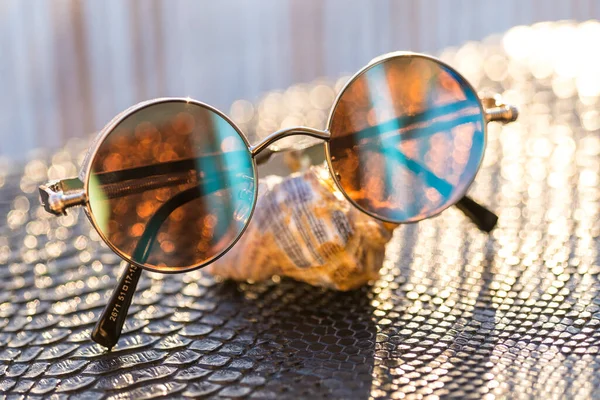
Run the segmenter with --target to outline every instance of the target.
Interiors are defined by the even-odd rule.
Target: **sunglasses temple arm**
[[[117,286],[110,298],[92,332],[91,339],[110,350],[118,341],[139,280],[142,272],[142,268],[128,263],[126,268],[121,276]],[[185,204],[208,193],[204,193],[196,186],[179,193],[161,206],[150,219],[134,251],[133,259],[141,263],[145,262],[151,250],[152,245],[161,226],[173,211]]]
[[[463,212],[479,229],[489,234],[496,226],[498,219],[497,215],[485,207],[476,202],[468,196],[465,196],[456,203],[457,208]]]
[[[117,342],[119,338],[140,277],[142,272],[141,268],[135,265],[127,264],[127,266],[122,274],[118,283],[93,330],[91,336],[92,340],[110,350]]]

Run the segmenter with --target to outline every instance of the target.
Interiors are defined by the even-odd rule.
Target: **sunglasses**
[[[441,61],[426,55],[402,52],[388,54],[375,59],[351,78],[339,93],[332,107],[326,131],[301,126],[279,130],[252,146],[233,121],[212,106],[187,98],[163,98],[140,103],[116,116],[97,136],[86,156],[79,177],[54,181],[40,186],[41,201],[46,211],[59,216],[72,206],[84,206],[86,214],[104,242],[128,264],[118,284],[92,333],[92,340],[110,349],[117,343],[142,270],[169,273],[185,272],[206,266],[227,252],[243,234],[253,214],[258,192],[257,167],[279,150],[268,147],[278,140],[293,135],[306,135],[323,140],[329,170],[339,190],[351,204],[372,217],[395,224],[413,223],[434,216],[454,204],[483,231],[490,232],[497,222],[497,216],[465,195],[473,181],[481,164],[486,144],[486,124],[490,121],[510,122],[517,118],[517,108],[502,103],[499,97],[480,98],[464,77]],[[307,194],[295,193],[299,201]]]

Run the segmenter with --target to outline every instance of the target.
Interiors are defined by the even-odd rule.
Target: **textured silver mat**
[[[75,143],[61,153],[34,159],[23,168],[4,164],[0,178],[0,392],[8,398],[47,396],[58,398],[147,398],[168,394],[172,397],[329,398],[515,397],[586,398],[600,394],[600,255],[600,84],[597,45],[600,40],[600,24],[589,23],[580,25],[553,24],[513,30],[505,36],[444,53],[443,58],[466,74],[476,87],[496,90],[521,107],[520,121],[507,126],[490,124],[488,152],[471,194],[500,214],[499,227],[489,236],[480,232],[455,209],[420,224],[400,227],[389,247],[380,280],[362,290],[346,293],[327,291],[285,279],[256,284],[219,283],[201,272],[166,276],[144,273],[121,341],[109,354],[89,340],[90,332],[120,272],[119,259],[103,246],[80,210],[57,219],[46,215],[39,206],[35,187],[48,178],[75,174],[81,144]],[[336,84],[315,83],[268,95],[257,107],[238,101],[230,112],[247,131],[260,134],[290,122],[322,126]]]

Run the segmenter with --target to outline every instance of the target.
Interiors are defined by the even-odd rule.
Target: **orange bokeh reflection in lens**
[[[254,165],[246,144],[235,128],[219,114],[198,104],[172,100],[147,106],[127,116],[115,126],[101,144],[92,162],[89,186],[90,210],[100,231],[109,243],[125,257],[154,270],[186,270],[202,264],[219,255],[230,247],[243,230],[250,216],[255,197]],[[165,213],[174,200],[189,192],[197,194]],[[139,249],[141,240],[150,237],[148,251],[141,257]],[[157,214],[162,214],[157,225]]]
[[[380,218],[394,222],[414,222],[436,214],[459,200],[469,187],[480,165],[485,146],[484,117],[479,99],[468,83],[455,71],[432,59],[415,55],[403,55],[388,58],[367,68],[344,89],[332,114],[329,129],[331,133],[329,148],[332,169],[341,187],[351,200],[364,210]]]

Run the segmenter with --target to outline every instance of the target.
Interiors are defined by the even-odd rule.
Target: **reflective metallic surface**
[[[277,151],[277,147],[273,144],[279,141],[292,136],[307,136],[313,138],[324,140],[329,140],[329,132],[307,127],[299,126],[279,130],[267,136],[257,144],[251,148],[252,152],[254,155],[258,154],[266,148],[270,147]],[[297,145],[293,148],[298,149]]]
[[[122,268],[119,257],[105,247],[79,208],[58,219],[46,213],[39,204],[36,186],[50,179],[76,175],[86,143],[71,142],[65,150],[52,154],[40,154],[23,166],[2,163],[0,174],[0,282],[0,392],[17,398],[24,395],[63,398],[146,398],[169,393],[170,397],[325,398],[542,398],[594,398],[600,388],[600,280],[600,86],[595,85],[600,60],[594,46],[600,36],[600,23],[546,24],[512,30],[504,36],[446,51],[440,57],[463,73],[476,87],[499,91],[522,111],[518,121],[509,125],[489,124],[487,151],[470,195],[487,203],[501,216],[493,235],[481,234],[459,211],[452,208],[432,219],[398,228],[387,250],[381,278],[368,287],[348,293],[331,292],[284,279],[258,284],[233,284],[214,280],[201,271],[175,275],[143,274],[121,342],[109,353],[88,338]],[[256,132],[267,124],[282,126],[287,115],[313,120],[305,124],[322,130],[327,117],[322,113],[341,86],[321,81],[270,94],[255,105],[240,100],[234,119],[244,116],[245,131]],[[557,38],[568,40],[571,57],[553,56]],[[272,102],[273,98],[294,98],[295,102]]]
[[[485,149],[485,122],[482,106],[476,92],[457,72],[433,59],[419,55],[400,54],[379,59],[351,80],[342,92],[330,118],[331,139],[328,145],[333,172],[341,188],[351,200],[368,213],[392,222],[415,222],[439,213],[463,197],[477,172]]]
[[[183,100],[157,100],[124,113],[103,132],[101,141],[93,154],[86,182],[90,217],[107,243],[127,259],[154,270],[180,271],[194,268],[217,257],[229,248],[243,231],[250,217],[255,199],[255,181],[253,160],[241,135],[225,118],[201,104]]]

